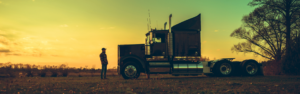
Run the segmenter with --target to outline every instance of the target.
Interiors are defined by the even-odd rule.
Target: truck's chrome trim
[[[197,64],[193,64],[195,63],[190,64],[186,63],[188,64],[173,64],[173,68],[176,69],[196,69],[194,68],[198,69],[203,68],[203,64],[204,63],[200,62]]]
[[[181,63],[177,63],[173,64],[173,74],[176,73],[180,74],[185,73],[196,74],[203,73],[203,64],[202,62],[194,63],[195,62],[191,63],[193,62],[188,63],[186,62],[182,62],[184,63],[179,64]]]
[[[136,67],[132,65],[128,65],[125,69],[125,71],[124,72],[127,77],[132,77],[130,78],[134,77],[137,73],[137,71]]]
[[[169,58],[164,58],[164,56],[153,56],[151,57],[147,57],[146,60],[149,61],[167,61],[168,59]]]
[[[198,64],[188,64],[188,68],[197,68],[198,66]]]
[[[178,68],[181,69],[187,69],[188,68],[188,64],[178,64]]]
[[[173,61],[195,61],[196,62],[200,60],[200,56],[174,56]]]

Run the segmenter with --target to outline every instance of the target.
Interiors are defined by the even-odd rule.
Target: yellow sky
[[[67,64],[71,67],[82,67],[86,66],[91,67],[101,68],[101,64],[99,59],[99,55],[102,47],[106,47],[109,64],[108,68],[117,67],[117,48],[118,44],[144,44],[145,34],[148,30],[147,25],[148,11],[150,9],[151,27],[159,29],[163,28],[163,24],[168,21],[168,17],[172,12],[172,25],[173,25],[195,16],[201,13],[202,25],[201,37],[202,45],[202,56],[207,56],[211,59],[218,58],[232,57],[238,60],[250,59],[263,60],[261,57],[253,57],[253,54],[232,53],[230,49],[235,44],[242,41],[228,36],[242,24],[241,20],[243,16],[248,14],[255,9],[246,5],[252,0],[191,0],[193,1],[155,0],[148,1],[142,0],[0,0],[0,63],[7,63],[5,62],[44,65],[50,65]]]

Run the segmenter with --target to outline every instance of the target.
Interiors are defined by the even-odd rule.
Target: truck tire
[[[222,76],[220,77],[226,76],[230,76],[231,75],[233,71],[233,67],[231,63],[228,61],[221,61],[217,63],[214,68],[213,73],[217,76]]]
[[[252,76],[257,75],[260,70],[260,66],[258,64],[255,60],[246,60],[242,62],[241,65],[242,69],[241,67],[243,75],[250,76]]]
[[[121,69],[121,73],[123,78],[126,79],[137,79],[140,75],[140,70],[137,64],[133,62],[130,61],[126,63]]]

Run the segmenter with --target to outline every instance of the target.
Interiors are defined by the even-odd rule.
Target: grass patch
[[[115,94],[115,93],[122,94],[126,93],[127,94],[135,93],[138,94],[164,94],[168,93],[177,94],[205,94],[218,93],[216,94],[225,93],[235,94],[240,93],[272,93],[291,94],[300,93],[299,87],[300,85],[300,76],[267,76],[245,77],[217,77],[195,76],[182,76],[174,77],[170,75],[151,75],[151,79],[146,79],[146,76],[142,76],[138,79],[125,80],[120,76],[108,76],[108,79],[103,80],[99,77],[35,77],[13,78],[0,78],[0,93],[22,93],[20,94],[45,93],[59,94],[66,93],[73,93],[77,94],[84,93],[100,94],[104,93]]]

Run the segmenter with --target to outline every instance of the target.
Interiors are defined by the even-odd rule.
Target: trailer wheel
[[[121,73],[123,78],[126,79],[135,79],[139,77],[140,75],[140,71],[138,65],[136,63],[129,61],[131,62],[127,62],[123,68],[121,68]]]
[[[218,76],[230,76],[231,75],[233,71],[233,67],[231,63],[228,61],[222,61],[220,62],[215,65],[213,73],[217,75]]]
[[[242,64],[242,70],[243,74],[245,74],[249,76],[252,76],[257,75],[259,71],[259,67],[257,62],[253,60],[245,60],[247,61],[243,61]]]

